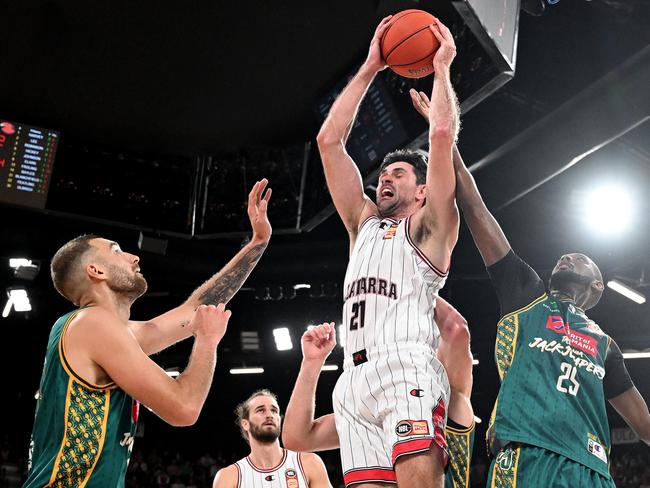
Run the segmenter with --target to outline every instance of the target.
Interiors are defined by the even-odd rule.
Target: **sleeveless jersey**
[[[410,238],[409,231],[410,218],[399,220],[372,216],[361,224],[347,269],[344,284],[343,324],[346,328],[345,349],[346,358],[357,351],[405,343],[429,344],[434,350],[438,345],[439,333],[433,319],[436,298],[446,279],[446,275],[435,268]]]
[[[520,442],[544,448],[562,455],[586,466],[609,478],[608,466],[610,438],[603,385],[605,370],[604,364],[611,339],[573,303],[544,294],[525,307],[507,315],[498,322],[495,356],[502,384],[490,421],[488,438],[494,453],[510,441]]]
[[[255,466],[248,456],[236,462],[235,465],[238,471],[238,488],[304,488],[308,487],[307,478],[303,469],[299,453],[283,449],[283,457],[280,463],[276,467],[269,469],[262,469]]]
[[[44,368],[40,384],[30,448],[30,466],[28,478],[23,488],[58,487],[62,488],[83,487],[123,487],[137,422],[138,404],[113,383],[98,386],[87,382],[75,374],[66,360],[64,336],[67,328],[79,309],[58,319],[52,329],[49,337]]]

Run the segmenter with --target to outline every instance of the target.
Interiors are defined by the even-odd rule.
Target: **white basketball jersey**
[[[238,484],[238,488],[304,488],[308,487],[307,478],[303,470],[299,453],[283,449],[283,457],[280,463],[276,467],[269,469],[262,469],[255,466],[248,456],[238,461],[235,465],[238,470],[239,479]]]
[[[409,218],[398,220],[373,216],[362,223],[349,261],[344,283],[343,325],[346,336],[344,345],[346,358],[358,351],[405,343],[429,344],[433,349],[438,346],[439,332],[433,318],[436,298],[446,279],[446,274],[436,269],[410,238],[409,231]]]

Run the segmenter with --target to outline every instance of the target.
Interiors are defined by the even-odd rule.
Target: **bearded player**
[[[25,487],[122,487],[133,443],[140,401],[171,425],[181,426],[195,423],[211,386],[216,360],[216,349],[225,332],[230,313],[224,306],[239,289],[260,258],[271,236],[271,227],[267,217],[270,189],[264,194],[267,180],[255,184],[249,195],[248,214],[253,230],[253,238],[225,267],[193,292],[183,304],[148,321],[130,321],[130,309],[134,301],[147,291],[147,283],[140,271],[139,257],[122,251],[118,243],[90,235],[79,237],[63,245],[52,258],[51,271],[54,287],[78,308],[57,320],[51,331],[46,352],[46,361],[40,385],[30,451],[30,469]],[[186,370],[174,381],[148,356],[193,335],[194,345]]]
[[[346,151],[345,144],[360,104],[372,80],[386,65],[380,54],[380,39],[388,25],[388,16],[379,25],[372,40],[366,61],[334,103],[318,135],[317,140],[330,193],[350,237],[350,259],[345,279],[343,321],[348,330],[346,334],[344,370],[333,393],[333,398],[345,483],[367,486],[388,483],[422,487],[442,486],[447,453],[444,433],[449,387],[444,369],[435,356],[439,334],[432,317],[437,293],[444,284],[458,234],[459,218],[455,202],[455,178],[452,161],[452,148],[459,128],[459,113],[456,97],[450,82],[450,67],[456,52],[453,38],[449,30],[438,21],[430,28],[441,44],[433,59],[435,78],[431,98],[428,164],[417,152],[399,151],[386,155],[381,167],[375,203],[366,196],[358,169]]]
[[[251,450],[249,455],[233,464],[218,471],[213,482],[213,488],[265,487],[282,488],[332,488],[323,463],[318,455],[311,453],[300,453],[281,448],[279,442],[281,431],[281,415],[275,394],[265,389],[255,392],[236,408],[237,423],[243,437],[249,445]]]

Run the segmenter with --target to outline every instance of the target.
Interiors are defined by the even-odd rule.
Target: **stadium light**
[[[479,364],[479,360],[475,358],[473,358],[472,362],[472,366],[473,364],[474,366]]]
[[[612,289],[622,295],[638,304],[643,304],[646,300],[645,296],[633,289],[628,286],[617,280],[611,280],[607,282],[608,288]]]
[[[311,289],[311,285],[310,284],[302,283],[298,283],[300,284],[295,284],[293,287],[294,290],[305,289]]]
[[[175,378],[179,376],[180,375],[180,371],[176,368],[170,368],[165,371],[167,375],[171,377],[171,378]]]
[[[291,350],[293,347],[293,345],[290,334],[289,329],[285,327],[280,328],[273,329],[273,334],[277,350],[282,351]]]
[[[344,345],[346,337],[346,330],[343,324],[339,324],[337,328],[337,340],[338,344],[340,347],[344,347]]]
[[[2,313],[2,317],[5,318],[10,314],[12,307],[17,312],[27,312],[32,310],[31,304],[26,290],[22,288],[9,288],[7,291],[8,299]]]
[[[247,374],[260,374],[264,373],[264,369],[260,367],[244,367],[240,368],[232,368],[229,370],[230,374],[236,375]]]
[[[476,424],[480,424],[482,422],[481,418],[480,418],[476,416],[474,416],[474,420]]]
[[[650,352],[623,352],[622,354],[625,359],[637,359],[650,358]]]
[[[594,230],[601,234],[615,234],[623,231],[631,225],[633,214],[633,204],[629,192],[620,187],[601,187],[595,189],[586,196],[585,205],[585,220]]]
[[[32,266],[32,261],[28,259],[24,258],[10,258],[9,261],[9,266],[14,269],[21,267],[30,266]]]
[[[334,364],[324,364],[321,369],[321,371],[336,371],[339,369],[338,365]]]

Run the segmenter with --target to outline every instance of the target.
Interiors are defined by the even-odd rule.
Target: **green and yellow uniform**
[[[491,416],[488,432],[488,446],[495,456],[490,472],[489,486],[503,487],[520,486],[614,486],[609,471],[610,434],[606,411],[606,398],[617,396],[632,387],[620,350],[613,340],[607,335],[572,302],[547,294],[543,283],[535,271],[511,252],[488,270],[499,295],[503,318],[498,322],[495,356],[501,381],[500,391]],[[543,483],[544,479],[559,480],[551,484]],[[560,479],[568,480],[568,484],[561,484]]]
[[[65,332],[79,309],[58,319],[52,329],[49,337],[44,368],[40,384],[30,448],[30,466],[28,478],[23,488],[42,487],[98,487],[123,487],[126,470],[132,448],[138,413],[138,403],[134,401],[114,383],[99,385],[90,384],[75,373],[68,363],[65,350]]]
[[[448,445],[449,463],[445,478],[445,488],[469,488],[470,484],[469,480],[470,464],[474,440],[475,423],[466,428],[459,425],[448,419],[448,423],[445,429],[446,440]]]

